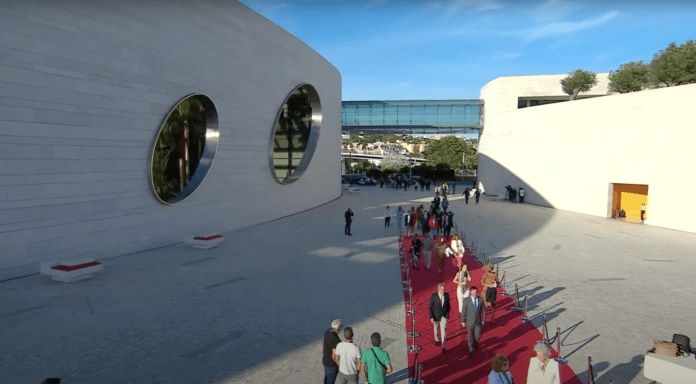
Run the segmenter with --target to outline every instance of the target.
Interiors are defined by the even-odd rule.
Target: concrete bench
[[[53,280],[67,283],[90,278],[96,273],[103,270],[103,264],[93,259],[89,259],[85,260],[61,261],[41,262],[41,274],[51,276]]]
[[[189,244],[192,248],[201,249],[209,249],[217,246],[224,241],[224,237],[218,233],[213,235],[203,236],[190,236],[185,239],[185,244]]]

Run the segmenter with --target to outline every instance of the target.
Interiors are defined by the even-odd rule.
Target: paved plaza
[[[137,383],[322,383],[322,335],[335,317],[354,328],[356,343],[366,350],[371,332],[380,332],[394,368],[390,382],[406,382],[407,360],[403,296],[397,249],[397,227],[394,219],[391,228],[383,228],[383,205],[408,207],[427,202],[431,192],[397,190],[372,186],[306,212],[227,234],[223,246],[208,250],[193,250],[181,244],[105,260],[105,270],[92,279],[65,285],[40,275],[0,282],[0,377],[3,383],[40,383],[45,377],[62,376],[64,384]],[[550,333],[561,327],[562,352],[583,382],[587,376],[587,356],[592,356],[597,383],[648,384],[641,371],[644,351],[652,347],[653,339],[671,340],[673,332],[696,337],[693,278],[696,267],[696,234],[686,233],[524,204],[514,204],[484,195],[478,205],[453,196],[449,207],[470,245],[472,238],[507,274],[509,288],[517,282],[521,296],[529,295],[529,314],[540,328],[542,311],[546,313]],[[355,213],[351,237],[343,235],[343,213],[349,206]]]

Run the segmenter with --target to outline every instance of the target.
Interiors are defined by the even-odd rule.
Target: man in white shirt
[[[344,330],[344,335],[345,341],[338,343],[333,352],[334,360],[339,367],[339,371],[335,384],[358,384],[359,374],[362,369],[361,354],[360,347],[353,343],[353,331],[351,327],[346,327]]]

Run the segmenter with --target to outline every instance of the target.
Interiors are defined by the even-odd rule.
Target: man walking
[[[432,294],[429,307],[429,316],[434,326],[434,337],[436,346],[440,344],[438,337],[438,326],[439,324],[441,337],[442,353],[446,353],[445,343],[446,337],[446,327],[450,311],[449,296],[445,291],[445,284],[441,282],[438,286],[438,291]]]
[[[479,199],[481,194],[479,189],[477,188],[475,193],[475,197],[476,203],[477,204],[479,203]]]
[[[449,211],[443,220],[444,220],[444,236],[446,237],[450,237],[452,228],[454,224],[453,219],[454,213],[450,211]]]
[[[346,221],[345,229],[344,231],[345,235],[351,235],[350,230],[351,225],[352,221],[352,216],[355,216],[350,208],[344,213],[345,219],[345,223]]]
[[[519,202],[522,203],[524,202],[525,191],[521,186],[519,189]]]
[[[406,223],[405,221],[407,231],[406,236],[408,237],[413,235],[415,223],[415,219],[416,215],[414,206],[412,207],[410,211],[405,215]]]
[[[516,193],[516,191],[513,187],[510,192],[510,199],[511,203],[515,203]]]
[[[360,347],[353,343],[353,331],[351,327],[345,327],[344,334],[345,341],[339,343],[334,350],[333,358],[339,369],[336,384],[358,384],[359,376],[358,375],[362,368]]]
[[[331,328],[324,332],[323,355],[322,361],[324,366],[325,372],[324,384],[335,384],[338,373],[338,366],[333,359],[333,352],[340,341],[338,334],[342,327],[342,323],[341,319],[334,319],[331,324]]]
[[[468,333],[467,340],[469,351],[469,358],[473,358],[473,351],[478,349],[478,342],[480,338],[482,327],[486,320],[486,313],[482,301],[478,296],[478,288],[475,286],[470,286],[470,297],[464,299],[463,305],[463,309],[461,313],[461,323],[462,327],[466,327]]]
[[[391,365],[389,353],[380,347],[381,341],[381,335],[376,332],[371,335],[371,340],[373,347],[367,350],[362,354],[363,374],[364,379],[367,384],[385,384],[386,380],[386,374],[392,373],[393,369]]]
[[[468,204],[469,195],[470,193],[470,189],[467,187],[463,193],[463,194],[465,198],[465,204]]]

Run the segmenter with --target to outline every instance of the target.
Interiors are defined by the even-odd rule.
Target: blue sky
[[[462,0],[426,1],[370,0],[360,1],[340,0],[240,0],[245,4],[305,42],[333,64],[342,74],[343,100],[452,99],[478,99],[481,86],[497,77],[542,74],[564,74],[580,68],[598,73],[615,70],[623,63],[642,60],[649,64],[653,55],[673,42],[681,44],[690,39],[696,39],[696,1],[655,0],[633,1],[624,0],[546,1]]]

